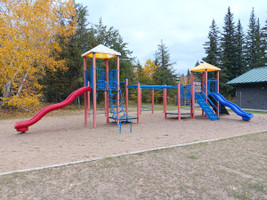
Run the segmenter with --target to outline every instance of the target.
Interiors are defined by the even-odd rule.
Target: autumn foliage
[[[3,105],[19,107],[25,107],[39,104],[39,99],[42,95],[40,91],[42,87],[39,81],[44,77],[46,68],[53,71],[66,69],[64,60],[60,60],[57,54],[61,51],[60,46],[57,40],[59,36],[67,39],[67,38],[75,33],[75,10],[72,0],[61,1],[57,0],[0,0],[0,56],[0,92],[3,96],[1,98]]]

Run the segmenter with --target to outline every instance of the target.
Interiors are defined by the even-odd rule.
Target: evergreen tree
[[[240,21],[239,19],[236,29],[236,33],[235,37],[236,45],[236,70],[234,75],[237,77],[238,76],[242,74],[246,71],[246,67],[244,55],[244,37],[243,29]]]
[[[120,64],[120,75],[121,81],[129,77],[129,83],[134,79],[131,54],[132,52],[127,49],[127,43],[125,43],[119,33],[120,32],[113,27],[109,28],[103,24],[102,19],[99,20],[99,23],[88,28],[88,23],[86,18],[87,14],[87,8],[80,4],[76,4],[76,13],[77,23],[75,35],[69,38],[69,41],[67,42],[59,37],[60,44],[63,52],[60,52],[60,58],[65,60],[69,70],[63,71],[58,71],[55,73],[51,71],[47,70],[46,75],[46,80],[44,84],[46,87],[45,92],[47,101],[61,101],[67,97],[70,93],[78,88],[83,86],[83,59],[81,58],[81,54],[91,49],[100,44],[102,44],[117,51],[121,53]],[[109,69],[116,69],[116,59],[111,59],[109,62]],[[91,68],[92,63],[90,59],[88,59],[87,68]],[[102,61],[100,67],[105,68],[105,62]],[[100,94],[97,100],[101,100],[103,94]]]
[[[229,77],[228,78],[229,80],[236,77],[235,76],[236,72],[239,69],[236,69],[236,65],[235,54],[236,50],[235,41],[235,35],[236,35],[235,31],[235,27],[233,19],[233,15],[231,12],[230,7],[228,7],[228,10],[226,15],[224,19],[224,23],[222,36],[221,40],[222,56],[222,67],[226,69],[226,72]]]
[[[172,67],[173,63],[170,62],[170,57],[169,52],[167,47],[163,42],[163,40],[161,40],[161,42],[158,46],[158,48],[155,54],[155,60],[154,64],[159,66],[158,69],[154,75],[154,79],[156,84],[161,85],[166,85],[164,84],[171,85],[175,85],[176,83],[177,78]]]
[[[257,63],[257,46],[256,41],[257,29],[256,20],[254,12],[254,8],[253,8],[251,13],[249,21],[249,25],[247,34],[246,39],[245,53],[245,57],[248,69],[253,68],[257,67],[256,66],[255,64]]]
[[[193,73],[194,77],[194,80],[197,81],[201,81],[202,79],[202,74],[197,72],[195,72]],[[201,62],[197,61],[194,66],[195,67],[201,64]]]
[[[261,29],[260,27],[259,18],[258,19],[256,25],[256,39],[255,37],[256,43],[255,41],[256,45],[256,60],[255,67],[260,67],[264,66],[265,62],[265,52],[266,40],[264,40],[264,34]]]
[[[262,29],[262,49],[263,47],[262,51],[265,53],[263,53],[264,57],[263,58],[264,66],[267,66],[267,19],[265,22],[265,25]]]
[[[108,27],[104,25],[102,20],[100,17],[99,23],[95,25],[92,26],[89,31],[91,36],[90,43],[91,48],[92,48],[100,44],[102,44],[121,53],[120,64],[120,79],[123,80],[126,78],[129,78],[129,82],[133,81],[134,75],[133,64],[132,66],[133,59],[131,56],[132,52],[127,47],[128,43],[124,42],[122,37],[119,32],[119,30],[115,29],[113,26],[108,28]],[[111,69],[115,69],[116,67],[116,60],[112,59],[109,64],[109,68]]]
[[[256,22],[256,18],[254,13],[254,9],[253,7],[250,17],[248,30],[246,40],[246,59],[247,65],[250,69],[253,68],[264,66],[266,63],[266,33],[264,33],[264,29],[261,30],[259,20],[259,18]]]
[[[221,85],[220,83],[222,93],[224,94],[233,95],[234,93],[233,88],[229,85],[225,84],[229,81],[237,76],[234,74],[238,74],[238,70],[239,70],[236,64],[237,63],[235,55],[236,55],[236,51],[235,36],[236,35],[235,31],[235,27],[233,19],[233,15],[231,11],[229,6],[228,9],[226,16],[225,14],[223,30],[221,40],[221,51],[222,49],[221,58],[221,63],[222,61],[221,68],[222,68],[221,75]]]
[[[211,64],[215,66],[219,66],[220,60],[219,40],[219,30],[214,19],[213,18],[212,22],[208,36],[209,41],[204,44],[204,46],[205,52],[207,56],[203,58],[204,61]]]
[[[89,46],[88,45],[89,38],[88,27],[87,29],[88,23],[86,18],[87,14],[87,8],[79,4],[75,4],[76,18],[77,22],[75,35],[71,36],[68,41],[65,40],[61,37],[58,38],[62,50],[59,54],[61,59],[65,59],[68,70],[64,71],[57,71],[56,73],[49,70],[46,71],[46,75],[45,84],[46,85],[45,92],[46,99],[51,102],[52,101],[61,101],[66,98],[69,94],[78,88],[83,87],[83,61],[81,57],[81,54],[88,50]]]

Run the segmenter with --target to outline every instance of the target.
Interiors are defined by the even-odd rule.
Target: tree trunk
[[[16,96],[19,96],[19,94],[21,91],[23,87],[25,81],[26,81],[28,75],[26,72],[25,75],[21,84],[17,92]]]
[[[4,92],[3,97],[6,98],[10,98],[12,96],[11,89],[11,81],[9,81],[5,84],[4,85]]]

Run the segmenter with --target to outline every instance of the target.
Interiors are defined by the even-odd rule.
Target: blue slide
[[[226,106],[227,106],[233,110],[237,115],[241,116],[244,121],[249,121],[253,116],[253,114],[245,112],[237,105],[227,100],[219,93],[211,93],[220,103]]]

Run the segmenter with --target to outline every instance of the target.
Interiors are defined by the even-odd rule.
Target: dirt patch
[[[113,158],[108,158],[96,161],[56,168],[52,168],[35,171],[5,175],[0,178],[0,199],[78,199],[149,199],[234,199],[267,199],[266,192],[267,187],[266,180],[267,175],[266,170],[266,151],[267,133],[249,135],[218,141],[180,147],[157,151],[152,151],[144,153]]]
[[[123,153],[185,143],[195,141],[220,138],[224,138],[232,136],[265,131],[267,130],[267,115],[256,114],[253,119],[249,122],[242,121],[240,117],[234,114],[227,116],[222,116],[220,121],[211,121],[197,113],[196,119],[185,118],[178,122],[176,117],[165,119],[162,112],[157,112],[153,115],[147,112],[143,112],[141,116],[141,125],[133,124],[133,131],[131,134],[129,124],[122,126],[122,134],[119,133],[119,127],[112,123],[106,124],[105,116],[97,116],[97,128],[93,130],[91,117],[87,126],[83,126],[84,114],[72,116],[52,117],[45,117],[36,124],[32,126],[26,134],[17,134],[13,126],[17,120],[4,120],[0,121],[0,172],[5,172],[51,165],[74,161],[106,156]]]

